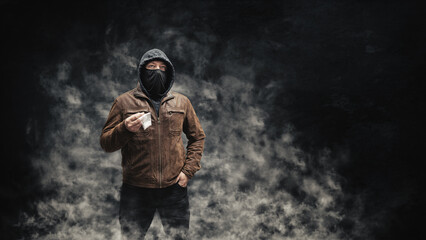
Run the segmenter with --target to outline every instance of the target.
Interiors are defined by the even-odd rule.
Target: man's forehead
[[[160,60],[153,60],[151,62],[150,60],[147,64],[153,63],[156,64],[154,63],[160,64],[164,64],[165,66],[165,62]]]

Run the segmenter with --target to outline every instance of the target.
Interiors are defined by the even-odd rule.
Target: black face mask
[[[157,99],[161,97],[167,89],[167,81],[166,72],[162,71],[158,69],[157,70],[143,69],[141,72],[141,82],[151,97]]]

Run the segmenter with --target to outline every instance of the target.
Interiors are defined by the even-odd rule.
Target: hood
[[[158,49],[152,49],[143,54],[138,67],[139,81],[139,83],[142,91],[148,96],[149,96],[149,94],[146,89],[143,85],[141,79],[141,71],[143,68],[144,70],[147,63],[153,60],[160,60],[162,61],[166,64],[167,68],[166,72],[167,80],[167,90],[164,92],[163,97],[167,95],[167,94],[170,90],[174,82],[174,78],[175,72],[173,65],[164,52]]]

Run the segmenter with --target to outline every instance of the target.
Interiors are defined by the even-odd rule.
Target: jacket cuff
[[[190,179],[192,178],[194,174],[184,168],[185,169],[180,170]]]
[[[119,138],[125,140],[123,139],[127,139],[130,138],[133,134],[133,132],[129,131],[126,127],[124,123],[124,121],[123,121],[116,126],[116,127]]]

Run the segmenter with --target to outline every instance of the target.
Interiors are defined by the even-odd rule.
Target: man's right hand
[[[137,113],[130,116],[124,120],[125,127],[131,132],[137,132],[140,128],[142,126],[142,122],[141,121],[139,118],[140,117],[144,114],[142,113]]]

